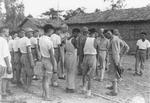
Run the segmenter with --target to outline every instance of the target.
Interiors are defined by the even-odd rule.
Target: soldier
[[[144,32],[139,33],[141,34],[140,37],[141,38],[137,41],[136,45],[137,45],[136,53],[136,57],[135,70],[135,74],[133,75],[137,75],[142,76],[144,68],[145,59],[147,58],[148,59],[150,44],[150,42],[146,39],[146,35],[148,35]]]
[[[32,33],[31,31],[30,33],[32,34],[29,35],[33,35],[32,37],[30,38],[31,44],[31,48],[34,62],[35,66],[36,64],[36,63],[39,59],[40,58],[39,55],[38,40],[39,34],[38,32],[40,31],[36,30],[34,32],[33,30],[33,34]],[[38,79],[36,74],[35,73],[36,71],[34,67],[33,74],[33,80],[37,80]]]
[[[10,93],[9,86],[9,80],[13,77],[12,72],[11,57],[9,50],[9,46],[7,40],[9,39],[5,39],[8,37],[9,33],[9,29],[5,27],[1,27],[3,28],[0,28],[0,79],[2,80],[1,85],[1,91],[2,95],[1,93],[2,96],[6,96]]]
[[[19,47],[21,54],[21,59],[22,73],[22,77],[24,85],[24,89],[26,93],[27,92],[29,91],[29,88],[31,85],[33,72],[34,64],[31,48],[31,43],[29,38],[27,37],[31,37],[30,32],[34,32],[30,29],[26,28],[24,33],[24,31],[21,32],[20,36],[22,37],[19,41]]]
[[[67,85],[66,90],[67,93],[74,93],[75,91],[75,79],[77,68],[77,41],[76,39],[80,30],[75,28],[74,30],[73,28],[72,35],[71,37],[67,39],[65,46],[65,52],[66,50],[65,55],[65,60],[66,76],[66,81]]]
[[[90,34],[89,32],[89,37],[87,37],[84,47],[84,57],[82,65],[83,67],[83,92],[87,91],[86,95],[87,97],[91,97],[92,96],[91,93],[91,85],[92,85],[91,83],[96,70],[96,63],[97,61],[96,56],[97,52],[96,47],[97,49],[97,43],[95,38],[95,34],[96,30],[95,29],[91,29],[89,30]]]
[[[87,27],[83,27],[82,29],[82,33],[81,34],[78,38],[78,51],[77,52],[79,57],[78,68],[78,75],[82,75],[82,69],[81,65],[83,61],[84,55],[84,54],[83,50],[84,46],[87,36],[89,33],[88,28]]]
[[[61,27],[61,33],[60,34],[61,40],[60,51],[61,61],[60,65],[61,63],[61,77],[58,77],[61,79],[65,79],[65,75],[64,66],[64,48],[66,40],[70,35],[68,32],[68,26],[65,24],[64,23]]]
[[[55,59],[57,63],[57,71],[58,69],[58,65],[60,58],[60,50],[61,38],[57,32],[57,34],[55,33],[61,29],[59,28],[54,28],[56,29],[52,31],[55,31],[50,37],[53,44],[54,50]],[[58,87],[56,86],[58,86],[58,74],[56,74],[54,73],[52,77],[52,86]]]
[[[108,53],[109,45],[109,40],[105,37],[103,33],[103,29],[101,29],[100,32],[99,38],[97,39],[98,47],[98,51],[97,49],[98,53],[98,60],[100,65],[98,69],[99,69],[98,72],[99,75],[97,76],[101,76],[100,77],[99,81],[103,81],[105,72],[106,64],[106,58]]]
[[[107,36],[110,40],[109,54],[110,62],[108,73],[108,74],[110,78],[111,83],[112,81],[112,86],[107,88],[113,90],[109,93],[108,94],[108,95],[115,96],[118,94],[117,82],[119,78],[120,79],[121,78],[120,63],[120,55],[122,47],[126,46],[125,45],[124,43],[118,36],[112,35],[112,32],[108,30],[106,34]],[[127,47],[125,50],[124,48],[124,53],[128,52],[128,51]]]
[[[19,38],[17,33],[16,32],[12,35],[14,35],[13,39],[14,38],[13,46],[12,44],[13,52],[13,57],[14,63],[13,70],[14,68],[13,72],[14,76],[16,80],[17,81],[15,81],[18,86],[21,84],[20,78],[21,70],[20,58],[19,47],[18,48],[19,42]]]
[[[42,68],[43,76],[42,83],[43,95],[42,95],[45,100],[51,101],[52,99],[50,98],[49,91],[49,85],[52,78],[52,74],[55,73],[57,74],[57,65],[54,55],[54,51],[53,44],[49,36],[50,35],[52,35],[54,28],[52,25],[46,24],[43,28],[45,33],[44,34],[44,35],[40,37],[39,42],[40,51],[42,56],[42,61],[41,59],[42,64]]]

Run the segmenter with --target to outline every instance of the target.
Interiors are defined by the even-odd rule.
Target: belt
[[[34,49],[36,48],[32,48],[30,49]]]
[[[146,49],[137,49],[141,51],[146,51]]]
[[[107,51],[109,50],[103,49],[98,50],[101,51]]]
[[[14,51],[14,53],[19,53],[19,51]]]
[[[55,48],[53,49],[57,49],[59,48]]]
[[[96,56],[98,54],[84,54],[84,56]]]

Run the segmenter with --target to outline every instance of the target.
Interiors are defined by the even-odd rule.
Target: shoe
[[[39,80],[35,74],[32,78],[34,80]]]
[[[93,96],[91,92],[91,90],[87,90],[86,97],[87,98],[92,98]]]
[[[139,76],[142,76],[143,74],[142,70],[141,72],[140,70]]]
[[[138,76],[140,74],[136,72],[132,75],[134,76]]]
[[[66,88],[66,92],[69,93],[75,93],[75,90],[73,89]]]
[[[51,85],[54,87],[58,87],[59,86],[57,82],[55,82]]]
[[[112,92],[108,93],[106,93],[106,95],[113,96],[117,96],[119,94]]]
[[[110,87],[106,87],[108,88],[106,89],[113,90],[113,86],[108,86]]]

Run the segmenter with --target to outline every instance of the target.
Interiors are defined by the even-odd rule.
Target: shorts
[[[57,48],[55,49],[54,50],[55,54],[55,58],[58,64],[59,61],[60,53],[59,54],[59,49]]]
[[[32,69],[28,58],[28,54],[22,54],[21,58],[22,72],[23,73],[24,73],[28,76],[32,76],[33,74],[33,69]]]
[[[42,72],[43,76],[50,76],[48,75],[52,74],[52,65],[50,59],[51,58],[46,58],[42,57],[42,62],[41,60],[42,66]]]
[[[96,64],[97,60],[96,59],[96,55],[85,55],[83,60],[82,67],[83,74],[84,76],[87,75],[88,71],[89,71],[91,67],[92,69],[92,71],[89,76],[91,77],[89,78],[93,78],[95,75],[96,68]]]
[[[0,67],[0,78],[7,79],[11,79],[13,76],[12,72],[11,74],[9,74],[7,72],[7,67],[1,66]]]

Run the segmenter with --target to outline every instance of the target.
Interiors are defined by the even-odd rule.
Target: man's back
[[[42,56],[48,58],[50,58],[49,50],[53,48],[53,44],[51,40],[50,41],[50,37],[42,35],[44,36],[40,37],[39,41],[40,51]]]

